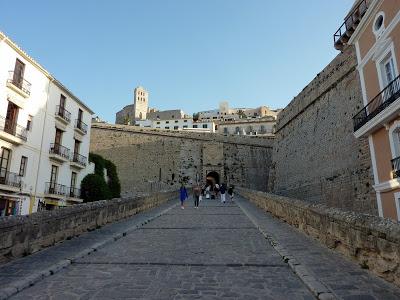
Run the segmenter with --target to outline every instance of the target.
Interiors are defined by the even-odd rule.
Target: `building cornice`
[[[390,180],[374,185],[373,188],[374,188],[376,192],[385,192],[390,191],[396,189],[400,187],[400,178],[396,178],[391,180]]]
[[[77,97],[67,88],[59,81],[57,79],[53,78],[53,82],[60,88],[63,90],[72,98],[79,104],[84,108],[92,115],[95,113],[84,103]]]

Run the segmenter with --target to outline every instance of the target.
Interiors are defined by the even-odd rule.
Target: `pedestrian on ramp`
[[[193,188],[194,205],[195,209],[198,209],[199,205],[199,201],[201,194],[202,190],[198,183],[197,182]]]
[[[188,198],[188,194],[186,188],[182,182],[182,184],[180,190],[180,197],[181,205],[181,209],[184,209],[184,203],[187,198]]]

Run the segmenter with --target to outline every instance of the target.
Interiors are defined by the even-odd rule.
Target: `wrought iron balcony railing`
[[[21,77],[17,76],[14,75],[14,71],[9,71],[9,76],[7,80],[7,82],[11,83],[18,88],[28,95],[30,95],[31,85],[31,83],[30,83]]]
[[[17,137],[25,141],[27,141],[27,132],[26,128],[23,127],[10,120],[0,116],[0,130]]]
[[[59,116],[65,120],[65,121],[70,122],[71,117],[71,113],[67,110],[63,106],[57,105],[55,114],[57,115],[55,116]]]
[[[86,135],[87,131],[87,127],[88,128],[87,124],[85,124],[82,120],[76,119],[75,126],[75,128],[77,128],[84,132]]]
[[[55,143],[51,143],[50,146],[49,153],[52,154],[58,155],[67,159],[71,158],[70,157],[70,149],[67,148],[59,144]]]
[[[79,164],[85,167],[87,163],[87,157],[84,156],[74,152],[72,156],[72,157],[71,161]]]
[[[4,168],[0,168],[0,184],[6,185],[19,188],[21,187],[21,177],[19,174],[7,171],[8,170]]]
[[[46,182],[45,185],[45,194],[62,195],[66,195],[67,189],[68,188],[64,185],[59,184],[52,182]]]
[[[368,8],[369,0],[362,0],[351,12],[348,16],[344,21],[344,22],[334,34],[334,45],[337,50],[342,50],[345,43],[347,43],[351,36],[354,32]]]
[[[80,198],[81,192],[80,194],[80,189],[74,187],[70,187],[69,190],[69,197],[76,198]]]
[[[392,103],[398,98],[400,97],[400,75],[392,81],[375,97],[361,110],[356,114],[353,118],[354,131],[356,131],[364,125],[387,107]]]

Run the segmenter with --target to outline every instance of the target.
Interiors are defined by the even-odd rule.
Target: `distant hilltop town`
[[[187,114],[181,109],[177,109],[160,111],[154,108],[149,108],[149,92],[139,85],[134,90],[134,103],[126,106],[116,114],[116,124],[130,125],[165,130],[176,130],[217,133],[224,134],[251,135],[270,135],[274,133],[277,116],[282,109],[277,109],[273,110],[266,106],[261,106],[257,108],[230,108],[227,101],[220,102],[218,109],[203,111],[196,113],[191,116]]]

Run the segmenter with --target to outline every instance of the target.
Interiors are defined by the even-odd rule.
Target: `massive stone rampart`
[[[170,199],[177,198],[178,194],[176,191],[151,194],[147,196],[125,199],[119,199],[105,200],[81,204],[50,211],[41,211],[30,215],[20,216],[10,216],[0,218],[0,263],[10,260],[14,258],[28,255],[61,241],[81,234],[87,231],[96,229],[108,223],[114,222],[131,216],[141,211],[158,206]]]
[[[166,131],[162,130],[141,128],[132,126],[101,124],[93,124],[91,132],[91,152],[97,153],[112,161],[116,164],[121,185],[123,195],[130,195],[142,192],[150,192],[154,187],[165,189],[176,189],[184,178],[193,182],[197,179],[203,181],[209,172],[214,171],[220,175],[220,181],[231,184],[244,186],[265,191],[267,190],[269,171],[271,164],[271,156],[274,138],[269,137],[229,136],[205,133]]]
[[[303,201],[267,193],[246,189],[238,188],[237,192],[244,197],[266,211],[292,225],[331,248],[338,251],[351,258],[357,261],[363,268],[367,268],[383,278],[400,286],[400,224],[389,219],[385,219],[375,216],[347,211],[320,204],[313,204]]]
[[[277,194],[294,197],[316,203],[322,203],[332,206],[366,213],[377,214],[376,201],[372,186],[373,182],[370,156],[367,139],[356,139],[353,134],[352,116],[363,106],[360,82],[356,68],[357,63],[354,49],[350,48],[344,53],[340,54],[303,89],[278,116],[276,135],[276,142],[273,153],[273,170],[270,176],[270,191]]]

